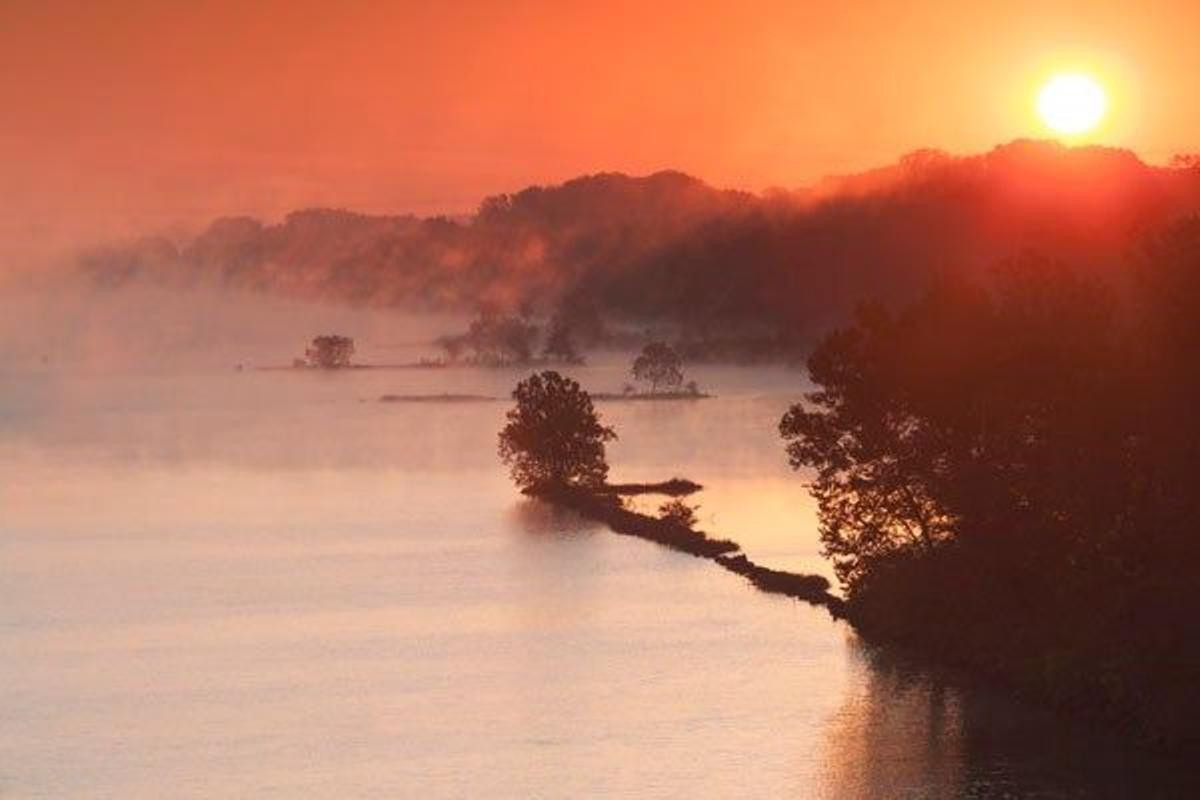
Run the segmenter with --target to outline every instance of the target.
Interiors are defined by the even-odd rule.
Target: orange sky
[[[1046,135],[1031,111],[1038,82],[1056,69],[1079,68],[1098,73],[1113,95],[1111,116],[1099,140],[1133,147],[1150,161],[1200,147],[1200,4],[1197,0],[1054,2],[932,0],[928,2],[594,2],[268,2],[93,0],[0,0],[0,233],[11,240],[165,228],[227,212],[274,216],[292,207],[321,204],[368,210],[460,211],[472,209],[482,195],[603,169],[642,173],[672,166],[725,186],[799,185],[824,175],[879,165],[920,146],[974,152],[1016,137]]]

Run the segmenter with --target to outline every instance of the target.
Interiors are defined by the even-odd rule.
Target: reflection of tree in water
[[[872,647],[851,636],[848,642],[854,669],[862,673],[861,691],[850,693],[832,720],[826,746],[827,773],[825,796],[833,798],[1137,798],[1200,797],[1200,778],[1184,773],[1183,766],[1133,749],[1037,707],[1020,703],[999,691],[963,683],[961,678],[887,649]]]
[[[887,659],[877,651],[862,644],[856,637],[848,638],[852,670],[865,673],[860,692],[851,691],[833,719],[828,742],[826,796],[842,798],[962,797],[964,788],[961,696],[943,682]]]
[[[581,536],[604,530],[604,526],[582,517],[572,510],[535,499],[525,498],[515,504],[509,511],[509,521],[513,528],[528,535],[554,537]]]

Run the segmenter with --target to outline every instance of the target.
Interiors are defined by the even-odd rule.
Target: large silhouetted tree
[[[1029,549],[1061,544],[1081,527],[1114,525],[1121,492],[1112,477],[1126,442],[1129,410],[1119,397],[1121,364],[1114,354],[1112,300],[1104,289],[1060,266],[1028,256],[1002,265],[990,289],[947,283],[897,314],[875,306],[860,311],[853,326],[828,336],[809,360],[810,375],[820,389],[787,412],[780,425],[792,467],[816,470],[811,489],[819,504],[822,540],[844,584],[853,594],[877,568],[895,563],[897,557],[927,554],[949,542],[982,549],[1030,535]]]
[[[1082,273],[1030,256],[1007,263],[985,283],[947,282],[900,309],[865,308],[849,326],[828,336],[811,356],[808,369],[817,388],[783,417],[780,427],[792,466],[805,471],[818,502],[820,536],[844,586],[848,613],[860,629],[903,640],[1072,706],[1116,718],[1174,746],[1199,745],[1193,723],[1200,710],[1200,638],[1192,634],[1200,609],[1195,587],[1200,574],[1200,503],[1195,486],[1200,467],[1200,426],[1193,413],[1200,396],[1200,222],[1192,218],[1155,237],[1146,248],[1137,284],[1117,294]]]
[[[513,480],[523,491],[532,492],[575,486],[595,487],[605,483],[608,469],[605,454],[605,443],[617,438],[613,430],[601,424],[590,397],[576,382],[553,371],[544,371],[521,381],[512,393],[517,405],[507,413],[507,423],[499,435],[499,456],[510,468]]]

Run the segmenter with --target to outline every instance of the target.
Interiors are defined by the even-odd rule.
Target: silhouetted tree
[[[645,345],[641,354],[635,358],[631,371],[636,380],[651,383],[651,393],[657,393],[661,385],[675,390],[683,381],[680,357],[673,347],[663,342],[655,341]]]
[[[563,296],[554,315],[569,331],[573,339],[577,344],[585,347],[600,344],[608,340],[610,335],[593,295],[589,292],[581,289],[576,289]]]
[[[1057,265],[1030,257],[1007,263],[997,274],[993,292],[962,284],[945,284],[897,315],[880,307],[864,307],[852,327],[829,335],[809,360],[810,375],[821,388],[787,412],[780,425],[792,466],[817,470],[811,487],[819,507],[822,540],[845,586],[853,593],[878,564],[893,562],[896,556],[926,553],[951,540],[988,541],[1019,517],[1025,530],[1052,524],[1064,513],[1064,502],[1086,518],[1112,507],[1087,496],[1091,477],[1107,488],[1109,482],[1095,470],[1099,458],[1122,440],[1092,441],[1098,425],[1110,424],[1120,431],[1120,406],[1106,400],[1118,386],[1112,349],[1112,301],[1103,289]]]
[[[459,335],[447,334],[438,337],[435,341],[438,346],[442,348],[446,355],[446,359],[451,362],[457,362],[461,356],[466,344],[466,340],[464,335]]]
[[[590,397],[576,382],[553,371],[542,371],[520,382],[512,393],[517,405],[507,413],[507,423],[499,435],[499,456],[510,468],[513,480],[523,491],[530,492],[570,486],[600,486],[606,481],[608,468],[605,456],[605,443],[617,438],[612,429],[601,424]]]
[[[807,471],[817,501],[822,542],[844,585],[848,613],[860,630],[908,642],[1077,708],[1116,718],[1162,743],[1198,745],[1193,722],[1200,709],[1196,670],[1172,665],[1200,663],[1200,638],[1191,634],[1200,606],[1195,587],[1200,575],[1200,501],[1194,485],[1200,470],[1200,425],[1193,414],[1200,394],[1200,222],[1188,219],[1155,238],[1146,249],[1138,286],[1126,303],[1092,278],[1043,259],[1025,257],[1006,263],[986,286],[948,281],[898,311],[866,306],[851,325],[828,336],[808,360],[815,391],[787,412],[780,425],[792,466]]]
[[[584,360],[577,350],[574,343],[570,327],[557,315],[552,321],[550,331],[543,349],[543,357],[574,365],[582,364]]]
[[[467,332],[462,338],[462,342],[473,351],[475,361],[483,365],[496,366],[527,363],[532,359],[534,342],[537,335],[537,328],[524,316],[509,316],[485,308],[471,324]]]
[[[672,522],[686,528],[691,528],[695,525],[697,520],[694,507],[677,498],[665,502],[659,506],[659,516],[661,520]]]
[[[310,366],[328,369],[347,367],[351,365],[351,359],[355,351],[355,344],[353,338],[332,334],[319,336],[313,339],[311,345],[306,351],[306,359]]]

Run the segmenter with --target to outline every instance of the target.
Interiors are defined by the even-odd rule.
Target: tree
[[[791,406],[779,425],[792,469],[815,469],[809,488],[817,502],[820,533],[825,556],[833,560],[835,571],[848,592],[855,591],[877,563],[896,553],[934,545],[948,534],[948,515],[935,504],[920,480],[922,474],[912,468],[917,455],[911,433],[918,429],[909,416],[886,401],[873,404],[869,401],[871,377],[855,369],[870,357],[863,340],[876,332],[864,333],[859,330],[831,335],[810,360],[810,373],[823,389],[807,396],[808,403]],[[860,319],[860,326],[872,326],[871,319]],[[861,385],[844,381],[865,378]],[[891,320],[875,320],[880,328]]]
[[[498,366],[528,363],[532,358],[534,341],[539,330],[523,316],[507,316],[491,308],[483,308],[464,334],[442,336],[438,341],[452,361],[457,360],[464,349],[469,348],[474,354],[474,362],[486,366]]]
[[[578,349],[580,345],[593,345],[607,337],[607,333],[594,303],[586,293],[577,290],[562,297],[551,319],[548,337],[543,349],[543,357],[555,359],[567,364],[582,364],[584,360]]]
[[[1030,256],[1007,262],[985,286],[953,278],[899,309],[864,307],[852,325],[825,338],[808,362],[815,390],[786,414],[780,425],[791,465],[807,471],[818,506],[821,539],[844,585],[847,615],[861,631],[915,645],[980,672],[996,675],[1072,708],[1090,708],[1160,743],[1194,746],[1200,700],[1195,671],[1166,665],[1200,663],[1200,638],[1192,635],[1200,610],[1195,589],[1200,569],[1196,476],[1200,471],[1200,428],[1194,412],[1200,392],[1196,355],[1200,338],[1200,219],[1182,221],[1147,243],[1136,285],[1116,294],[1090,274]]]
[[[598,308],[593,294],[581,288],[576,288],[563,296],[559,303],[554,316],[557,322],[567,328],[574,342],[584,347],[597,345],[607,340],[610,335]]]
[[[434,342],[444,350],[447,360],[451,362],[457,362],[461,356],[466,343],[465,335],[460,335],[447,334],[438,337]]]
[[[679,387],[683,380],[680,357],[674,348],[665,342],[655,341],[645,345],[641,354],[635,358],[631,371],[636,380],[651,383],[651,393],[657,393],[660,385],[673,388]]]
[[[355,344],[353,338],[333,334],[315,337],[305,354],[309,366],[328,369],[349,367],[355,350]]]
[[[596,487],[606,482],[608,468],[605,455],[605,443],[617,439],[614,430],[601,424],[590,397],[576,382],[554,371],[542,371],[520,382],[512,393],[517,405],[507,413],[507,423],[500,433],[498,451],[503,462],[509,466],[514,482],[526,493],[573,486]]]
[[[556,317],[552,324],[551,329],[543,349],[543,357],[554,359],[563,363],[575,365],[582,364],[584,360],[575,347],[572,335],[569,327]]]
[[[664,521],[668,521],[689,529],[693,527],[697,521],[695,512],[699,506],[694,507],[680,499],[676,498],[659,505],[659,517]]]
[[[1052,262],[1028,256],[998,268],[991,291],[964,284],[943,285],[899,313],[871,306],[859,311],[855,325],[828,336],[809,359],[810,376],[821,389],[790,409],[779,424],[792,467],[815,469],[811,490],[818,503],[822,542],[845,587],[852,595],[873,574],[905,557],[927,555],[947,543],[968,547],[995,571],[1004,559],[1075,546],[1081,531],[1104,531],[1121,513],[1114,507],[1125,494],[1113,477],[1126,439],[1118,434],[1126,426],[1112,343],[1112,303],[1106,290]],[[1017,547],[1016,536],[1030,538]]]

